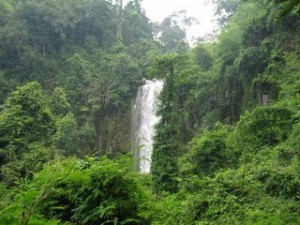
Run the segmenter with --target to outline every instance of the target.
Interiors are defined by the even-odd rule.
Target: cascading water
[[[133,145],[136,152],[136,157],[138,160],[139,166],[139,171],[142,173],[149,173],[151,165],[151,158],[153,146],[153,138],[155,131],[155,125],[159,122],[159,118],[156,114],[158,106],[158,97],[163,87],[163,82],[160,80],[152,80],[154,81],[147,80],[143,80],[144,84],[139,87],[134,107],[133,120]]]

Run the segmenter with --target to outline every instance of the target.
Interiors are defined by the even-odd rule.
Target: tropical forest
[[[201,37],[192,43],[187,39],[187,30],[196,20],[184,11],[173,12],[161,22],[150,21],[143,6],[142,0],[0,0],[0,225],[300,225],[300,0],[207,0],[214,4],[214,16],[217,27],[212,34]],[[147,138],[139,134],[142,128],[147,131]],[[149,139],[150,149],[146,148],[145,139]]]

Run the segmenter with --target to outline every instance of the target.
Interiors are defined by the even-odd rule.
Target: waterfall
[[[155,131],[155,125],[159,122],[159,118],[156,114],[158,106],[158,97],[163,87],[163,82],[159,80],[154,80],[152,81],[144,79],[143,84],[139,87],[134,107],[133,118],[133,145],[136,152],[135,156],[137,157],[139,171],[142,173],[149,173],[151,165],[151,158],[153,146],[153,138]]]

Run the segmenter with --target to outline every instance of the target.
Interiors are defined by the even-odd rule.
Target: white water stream
[[[133,145],[136,152],[136,156],[138,160],[139,165],[138,165],[140,173],[149,173],[151,168],[151,160],[153,145],[153,138],[155,131],[155,125],[159,122],[159,118],[156,114],[158,106],[158,97],[163,87],[163,82],[159,80],[154,80],[152,81],[148,80],[144,80],[144,84],[139,87],[134,107],[133,120]]]

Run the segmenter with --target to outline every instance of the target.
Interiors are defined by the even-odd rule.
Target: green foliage
[[[293,124],[292,115],[293,115],[291,111],[284,107],[278,106],[269,106],[267,107],[258,107],[250,113],[246,113],[237,124],[236,128],[232,134],[229,141],[232,149],[233,149],[241,154],[255,153],[265,147],[271,147],[276,145],[286,140],[291,133]]]
[[[32,82],[22,87],[18,87],[6,101],[0,115],[0,122],[1,126],[0,130],[1,172],[1,178],[12,185],[18,178],[28,178],[32,177],[32,173],[37,170],[41,169],[41,165],[38,163],[43,163],[51,159],[52,151],[45,146],[50,146],[50,136],[55,132],[55,127],[53,119],[49,109],[46,104],[40,85],[36,82]],[[34,159],[38,160],[35,162],[29,162]],[[44,157],[39,157],[38,155],[42,155]],[[33,166],[36,162],[36,168]],[[49,151],[49,153],[41,153]]]
[[[3,111],[1,113],[1,136],[2,142],[1,147],[5,147],[10,144],[9,141],[16,141],[20,140],[20,143],[24,142],[26,143],[34,141],[46,141],[53,132],[54,128],[53,120],[49,109],[46,105],[45,100],[40,86],[37,82],[33,82],[21,87],[17,88],[5,102]],[[21,138],[25,138],[23,142]]]
[[[46,220],[50,224],[69,224],[68,221],[73,224],[87,224],[91,225],[96,224],[147,224],[144,218],[139,216],[143,201],[146,197],[137,175],[130,171],[128,158],[124,158],[112,161],[104,157],[99,159],[94,158],[78,159],[69,159],[61,162],[59,161],[40,172],[31,183],[27,185],[13,198],[13,202],[4,207],[2,206],[0,210],[6,213],[1,213],[0,221],[5,221],[9,220],[17,222],[18,218],[28,221],[22,224],[34,224],[37,218],[41,218],[40,224],[45,224]]]
[[[300,124],[298,121],[298,123],[294,125],[293,130],[287,141],[288,145],[292,147],[297,151],[300,149],[299,147],[300,147],[299,137],[300,135]],[[299,156],[298,154],[295,155]]]
[[[175,12],[171,15],[165,18],[161,23],[162,24],[157,25],[156,36],[158,36],[158,39],[162,46],[164,52],[168,53],[173,52],[186,52],[188,48],[188,45],[186,41],[186,27],[188,27],[194,23],[195,18],[189,17],[186,15],[186,11],[182,10],[184,11]]]
[[[1,70],[0,73],[0,88],[1,86],[0,91],[0,104],[4,103],[4,102],[7,97],[7,96],[10,91],[12,84],[12,82],[8,80],[7,79],[4,73],[3,74]]]
[[[265,183],[265,188],[267,193],[272,196],[280,197],[286,199],[293,199],[299,201],[300,194],[299,183],[299,176],[298,172],[299,166],[294,163],[290,166],[284,167],[281,167],[279,171],[278,169],[269,171],[264,170],[263,173],[262,178]],[[297,164],[299,163],[298,161]]]
[[[124,16],[123,23],[123,40],[125,44],[134,44],[138,42],[143,39],[151,39],[152,33],[152,28],[149,23],[150,23],[149,19],[146,17],[141,6],[141,3],[138,1],[130,1],[125,7],[123,11]]]
[[[152,73],[159,74],[164,78],[164,85],[162,93],[160,97],[161,102],[158,114],[161,118],[160,122],[157,126],[157,131],[154,140],[155,140],[152,158],[152,172],[154,184],[156,191],[167,191],[174,192],[176,189],[177,182],[175,178],[178,171],[176,163],[177,158],[183,154],[183,143],[190,138],[189,134],[189,123],[187,115],[185,111],[185,101],[188,97],[187,91],[192,81],[186,78],[187,74],[191,75],[195,73],[194,67],[191,66],[192,62],[188,56],[181,56],[174,54],[169,54],[158,59],[152,69]]]
[[[227,152],[227,140],[229,133],[229,129],[226,127],[220,125],[215,131],[210,131],[202,133],[197,137],[193,138],[189,145],[189,149],[187,153],[180,159],[180,170],[183,175],[191,174],[200,175],[211,175],[219,170],[230,166],[230,162],[234,160],[231,155]]]
[[[5,0],[0,2],[0,103],[4,103],[0,108],[0,224],[173,224],[190,225],[209,224],[300,224],[299,191],[300,124],[299,75],[299,3],[293,0],[264,2],[229,0],[218,0],[217,12],[222,32],[213,43],[200,43],[189,52],[184,29],[194,21],[182,12],[169,16],[159,25],[151,24],[142,9],[140,1],[132,1],[120,10],[121,1],[89,0],[79,1],[33,0],[23,1]],[[151,176],[140,176],[131,171],[132,166],[128,159],[86,158],[85,155],[108,155],[112,158],[129,150],[130,105],[143,76],[164,79],[164,89],[160,97],[161,105],[158,113],[161,118],[155,138]],[[79,159],[52,160],[61,155],[65,157],[75,155],[84,157]],[[13,86],[28,84],[18,88],[5,101]],[[178,54],[160,55],[161,50]]]
[[[62,117],[72,112],[79,127],[83,127],[87,124],[95,131],[93,141],[90,135],[83,135],[73,144],[80,148],[92,151],[105,151],[109,148],[110,138],[114,136],[120,137],[117,141],[117,151],[127,151],[127,132],[129,124],[130,107],[129,103],[136,94],[137,87],[149,63],[146,63],[150,55],[160,51],[160,45],[152,40],[152,26],[141,7],[140,1],[131,1],[124,7],[121,20],[123,29],[123,42],[117,42],[117,30],[119,23],[119,14],[118,3],[104,0],[65,1],[59,2],[54,0],[42,1],[38,0],[22,1],[14,1],[6,0],[1,2],[0,23],[0,62],[0,78],[2,86],[0,91],[2,103],[15,84],[21,85],[31,81],[38,81],[48,93],[54,92],[51,97],[49,93],[49,105],[55,118]],[[106,138],[107,129],[111,132]],[[86,136],[89,140],[83,140]]]
[[[95,144],[96,132],[94,127],[88,124],[86,124],[79,128],[78,133],[80,146],[82,146],[85,151],[89,150],[92,151],[91,154],[93,151],[95,147]],[[85,152],[85,154],[88,154],[88,152]]]
[[[276,0],[278,1],[273,1],[274,3],[279,5],[279,8],[278,13],[280,17],[281,17],[289,13],[294,13],[299,15],[300,14],[300,10],[299,1],[295,0]]]
[[[207,70],[211,68],[213,59],[209,52],[206,50],[204,46],[199,45],[192,49],[192,50],[194,57],[195,62],[205,70]]]
[[[68,101],[67,96],[64,89],[62,88],[56,87],[58,88],[55,88],[50,99],[50,100],[49,104],[52,112],[55,116],[64,116],[71,110],[71,106],[69,102]]]
[[[66,156],[75,155],[77,152],[77,144],[76,146],[77,140],[77,135],[78,137],[77,130],[77,126],[76,121],[73,114],[70,113],[56,120],[56,131],[54,135],[53,136],[53,144],[60,150],[63,155],[68,155]]]
[[[173,195],[168,195],[162,196],[156,199],[156,204],[152,206],[154,207],[152,209],[153,215],[151,224],[156,225],[162,224],[166,225],[179,224],[183,225],[184,224],[193,224],[193,220],[191,220],[191,218],[190,213],[188,209],[189,203],[188,201],[184,201],[184,199],[179,195],[171,194]]]
[[[217,7],[215,13],[215,14],[217,17],[218,22],[219,24],[224,26],[227,23],[231,16],[233,16],[237,9],[237,7],[244,1],[238,0],[214,0],[213,2],[215,3]]]

